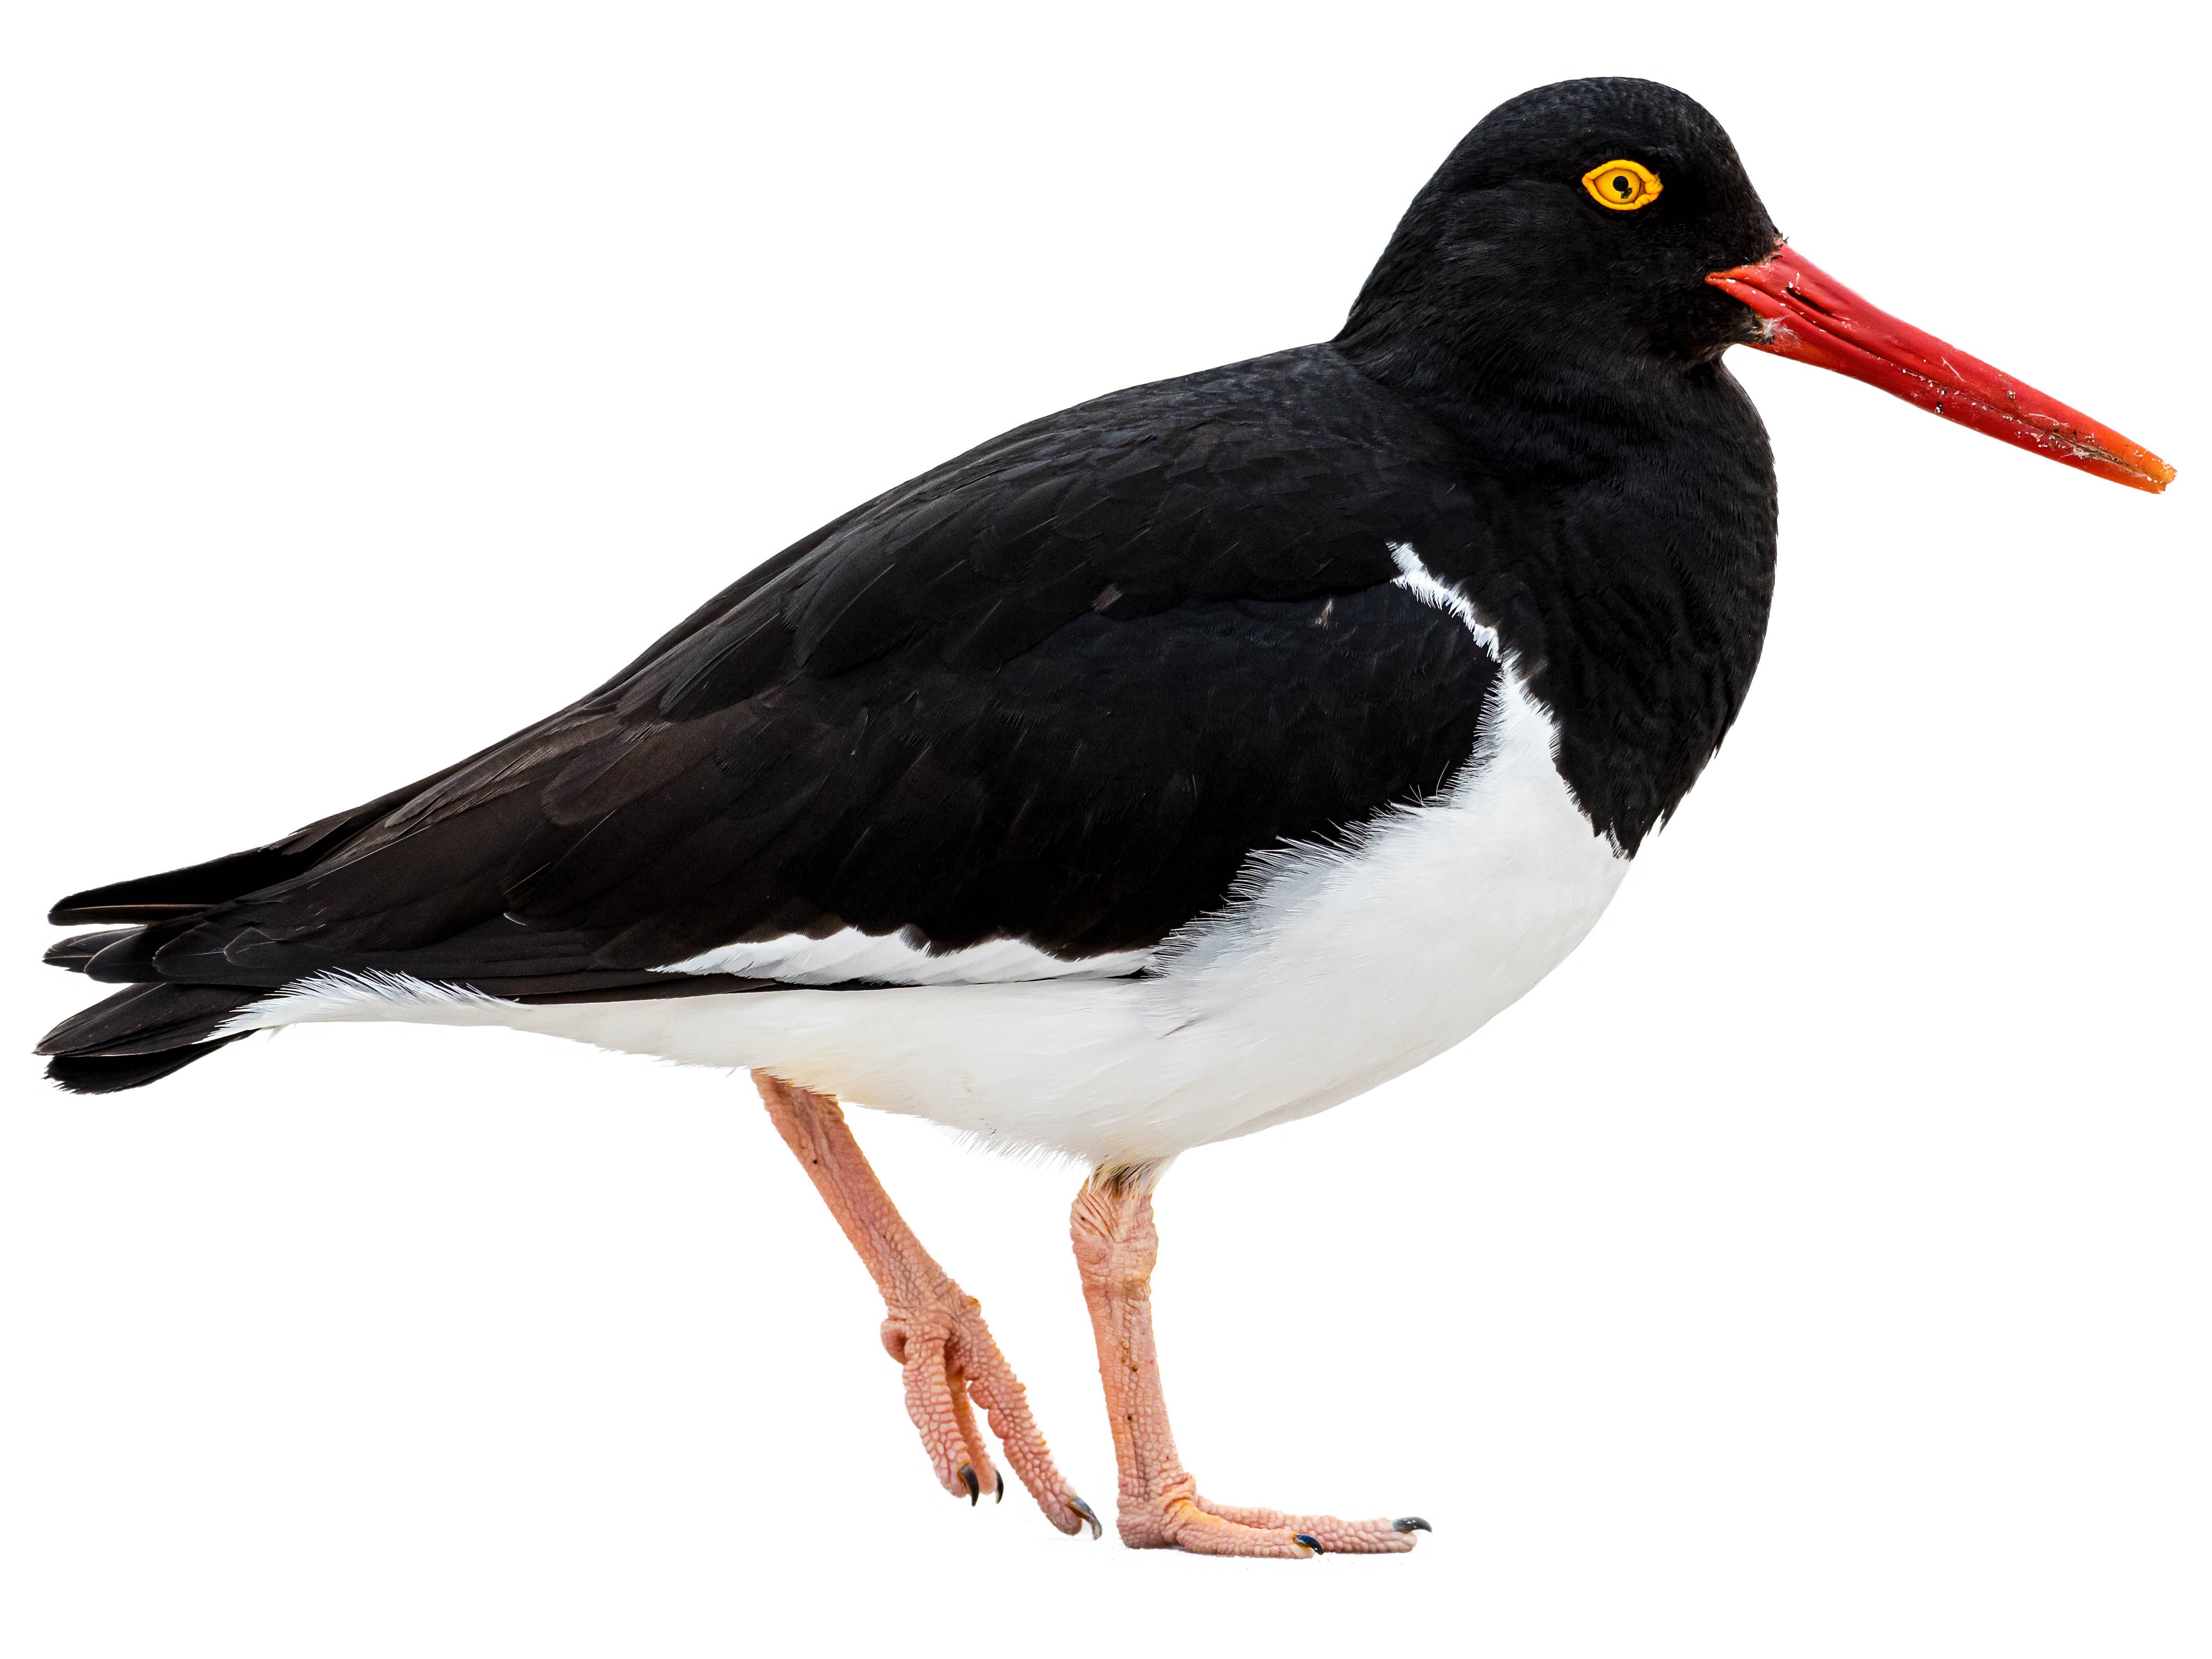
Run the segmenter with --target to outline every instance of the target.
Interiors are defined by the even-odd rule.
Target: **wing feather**
[[[435,778],[203,875],[79,896],[70,920],[159,921],[157,931],[102,946],[89,965],[207,985],[276,985],[321,969],[385,970],[565,995],[633,988],[653,969],[734,943],[850,927],[948,950],[1011,937],[1069,958],[1146,947],[1224,901],[1237,872],[1258,850],[1331,836],[1392,805],[1438,789],[1470,755],[1498,666],[1457,620],[1397,588],[1393,541],[1480,535],[1427,431],[1328,355],[1308,351],[1117,395],[1018,430],[854,511],[747,575],[586,698]]]

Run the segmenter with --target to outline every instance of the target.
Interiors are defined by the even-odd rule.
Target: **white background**
[[[2212,1640],[2203,842],[2206,564],[2201,50],[2138,8],[2046,28],[2021,10],[1370,4],[841,8],[23,6],[0,41],[8,743],[8,1064],[0,1158],[0,1646],[13,1655],[655,1655],[1375,1649],[1514,1655],[2201,1655]],[[1784,495],[1782,575],[1765,668],[1729,745],[1579,957],[1462,1050],[1325,1117],[1185,1158],[1163,1190],[1159,1319],[1180,1441],[1207,1492],[1230,1500],[1432,1519],[1410,1559],[1225,1564],[1062,1539],[1019,1497],[971,1513],[933,1488],[875,1335],[880,1304],[743,1082],[501,1032],[329,1027],[255,1041],[146,1092],[88,1101],[51,1091],[23,1051],[88,988],[33,963],[59,893],[249,846],[441,765],[580,692],[737,572],[855,501],[1015,422],[1102,391],[1329,335],[1407,198],[1468,125],[1524,87],[1589,72],[1667,79],[1716,112],[1797,245],[1875,300],[2159,448],[2184,474],[2163,501],[2092,481],[1796,364],[1737,361],[1774,433]],[[856,1113],[861,1139],[925,1241],[985,1304],[1066,1471],[1105,1511],[1114,1470],[1064,1224],[1076,1171],[969,1156],[928,1126]]]

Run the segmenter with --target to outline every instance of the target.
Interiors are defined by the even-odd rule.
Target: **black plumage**
[[[848,514],[742,577],[607,683],[566,709],[436,776],[232,859],[71,896],[53,920],[123,928],[64,943],[52,960],[129,988],[48,1037],[66,1086],[129,1087],[161,1072],[87,1070],[89,1061],[185,1053],[253,997],[325,969],[387,970],[534,1000],[686,993],[703,988],[652,970],[732,942],[857,928],[943,951],[1011,937],[1070,959],[1152,945],[1221,905],[1256,852],[1342,836],[1393,805],[1434,796],[1468,763],[1501,670],[1462,623],[1400,582],[1399,547],[1469,599],[1559,729],[1559,769],[1594,823],[1632,853],[1687,789],[1735,717],[1756,663],[1771,591],[1775,527],[1771,466],[1757,415],[1718,360],[1757,320],[1701,275],[1765,255],[1776,236],[1720,128],[1687,99],[1642,82],[1580,82],[1527,95],[1488,117],[1419,194],[1335,340],[1104,397],[1009,432]],[[1667,192],[1647,213],[1614,214],[1575,188],[1579,170],[1632,145],[1667,173]]]

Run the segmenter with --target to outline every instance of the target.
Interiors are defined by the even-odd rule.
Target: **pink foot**
[[[967,1295],[923,1249],[873,1176],[836,1101],[756,1071],[753,1077],[773,1120],[866,1266],[885,1300],[883,1345],[903,1369],[907,1406],[940,1486],[974,1504],[987,1488],[1001,1502],[1006,1488],[970,1405],[981,1406],[1012,1468],[1052,1524],[1071,1536],[1088,1525],[1095,1539],[1103,1530],[1095,1513],[1060,1476],[1028,1407],[1024,1389],[991,1336],[977,1300]]]
[[[1149,1195],[1158,1166],[1100,1170],[1083,1187],[1073,1209],[1071,1231],[1096,1336],[1119,1471],[1119,1534],[1130,1548],[1173,1547],[1209,1555],[1297,1559],[1324,1553],[1389,1553],[1408,1552],[1430,1525],[1419,1516],[1356,1521],[1210,1503],[1199,1496],[1194,1479],[1182,1467],[1170,1426],[1160,1380],[1150,1310],[1150,1277],[1158,1251]]]
[[[981,1406],[990,1429],[1000,1439],[1007,1461],[1054,1526],[1072,1535],[1088,1524],[1095,1538],[1103,1531],[1097,1516],[1060,1476],[1027,1406],[1025,1391],[989,1333],[979,1304],[942,1273],[921,1294],[886,1295],[887,1314],[881,1333],[884,1348],[903,1368],[906,1404],[939,1483],[951,1493],[976,1502],[986,1489],[1003,1502],[1006,1487],[969,1407]]]

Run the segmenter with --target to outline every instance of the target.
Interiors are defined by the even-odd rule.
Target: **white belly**
[[[1283,850],[1259,860],[1224,913],[1190,924],[1153,952],[1146,977],[915,986],[865,991],[800,990],[534,1007],[408,981],[324,975],[245,1010],[230,1030],[335,1018],[507,1025],[707,1066],[763,1067],[859,1103],[921,1115],[1002,1145],[1051,1146],[1093,1163],[1159,1158],[1318,1111],[1362,1092],[1451,1047],[1524,994],[1582,940],[1611,898],[1628,865],[1580,812],[1554,765],[1555,728],[1508,671],[1485,729],[1484,748],[1443,799],[1390,813],[1340,848]]]

